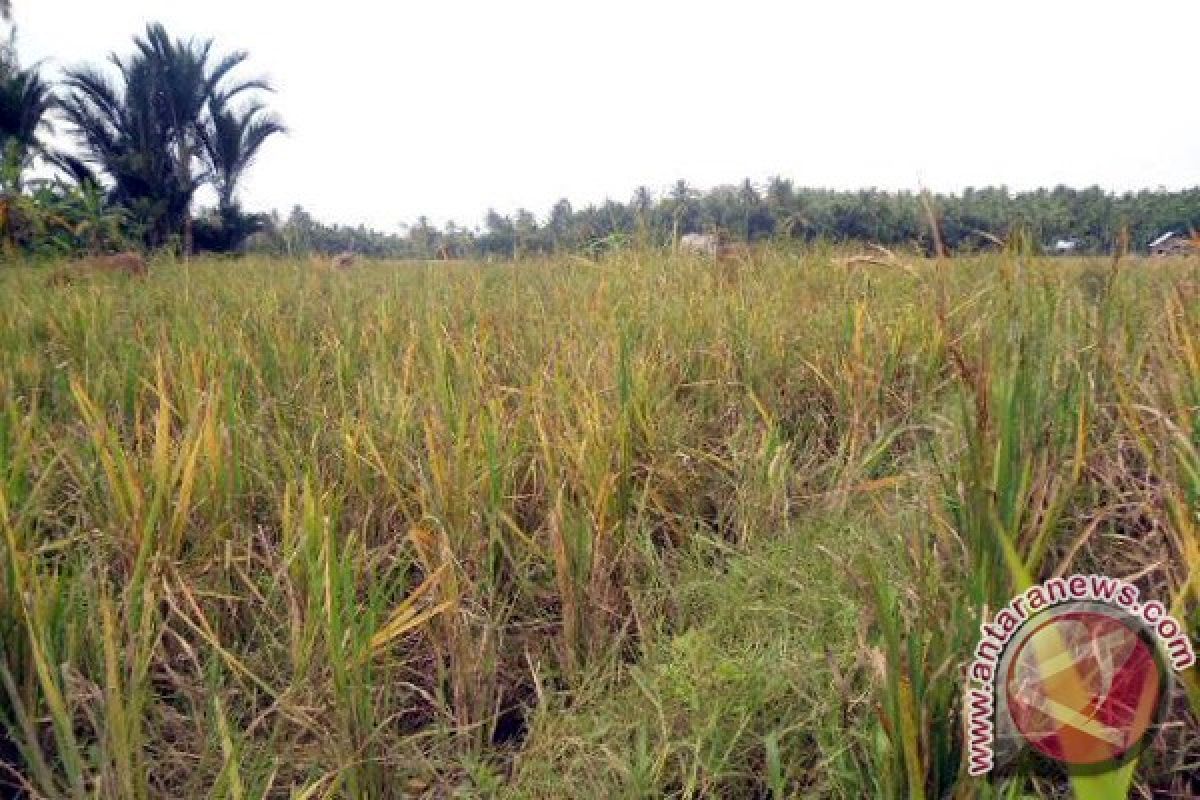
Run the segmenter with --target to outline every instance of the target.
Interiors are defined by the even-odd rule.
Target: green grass
[[[778,796],[805,795],[879,796],[883,789],[860,758],[872,745],[867,732],[850,724],[865,713],[866,687],[856,675],[860,621],[868,609],[846,579],[845,567],[875,549],[874,540],[894,536],[900,526],[884,517],[858,518],[835,513],[816,521],[802,522],[736,555],[721,541],[701,542],[664,597],[646,597],[647,608],[663,603],[637,660],[620,669],[601,669],[573,696],[546,701],[534,718],[530,740],[518,758],[510,795],[517,797],[657,797],[669,792],[684,796],[755,796],[770,788]]]
[[[958,671],[973,649],[980,613],[1005,601],[1023,581],[1078,567],[1133,577],[1197,630],[1200,275],[1194,262],[1027,261],[993,257],[899,268],[839,266],[827,252],[759,251],[751,263],[717,265],[634,249],[595,263],[572,259],[495,264],[372,263],[346,275],[265,260],[156,265],[145,282],[109,275],[50,290],[44,269],[0,268],[0,604],[0,747],[31,796],[54,798],[515,796],[520,797],[1062,796],[1069,777],[1024,763],[996,785],[967,780],[960,756]],[[1200,754],[1195,713],[1181,696],[1172,721],[1134,772],[1142,790],[1186,795]],[[1125,796],[1075,780],[1079,797]]]

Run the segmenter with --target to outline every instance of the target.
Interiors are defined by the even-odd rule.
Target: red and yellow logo
[[[1159,715],[1165,680],[1153,646],[1128,622],[1116,615],[1096,610],[1070,610],[1040,622],[1019,644],[1009,664],[1003,688],[1013,723],[1031,745],[1050,758],[1073,765],[1097,765],[1120,760],[1144,741]]]

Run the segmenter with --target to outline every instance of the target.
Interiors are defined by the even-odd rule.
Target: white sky
[[[22,60],[46,59],[51,69],[100,60],[114,49],[124,54],[147,21],[161,20],[175,36],[215,36],[218,50],[249,49],[252,71],[267,74],[279,91],[272,102],[292,132],[267,144],[242,187],[244,206],[256,210],[302,205],[323,220],[394,229],[424,213],[437,223],[478,224],[489,205],[507,213],[524,206],[543,218],[556,198],[566,195],[577,207],[609,197],[625,200],[640,183],[660,192],[681,176],[699,188],[780,174],[806,186],[958,189],[1004,183],[1015,189],[1062,183],[1116,189],[1200,184],[1200,97],[1192,91],[1200,64],[1200,3],[1195,0],[831,0],[771,3],[749,0],[725,3],[633,1],[470,2],[466,0],[298,2],[279,0],[13,0]]]

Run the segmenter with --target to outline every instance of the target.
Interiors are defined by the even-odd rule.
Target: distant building
[[[1069,255],[1075,252],[1078,247],[1078,241],[1073,239],[1058,239],[1053,246],[1053,253],[1060,255]]]
[[[1194,244],[1192,240],[1174,231],[1168,231],[1150,242],[1148,248],[1151,255],[1158,256],[1184,255],[1194,252]]]

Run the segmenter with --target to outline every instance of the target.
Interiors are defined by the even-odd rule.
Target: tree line
[[[799,187],[784,177],[700,190],[681,180],[660,194],[639,186],[628,199],[576,207],[562,198],[540,218],[526,208],[509,215],[490,209],[480,226],[434,225],[424,216],[398,234],[321,223],[297,205],[289,214],[245,212],[238,199],[239,184],[266,142],[287,129],[266,103],[272,88],[263,78],[242,76],[249,57],[244,51],[218,54],[212,40],[172,38],[161,24],[149,24],[125,55],[112,54],[106,69],[86,65],[67,69],[59,82],[47,80],[41,65],[22,66],[13,39],[0,48],[0,242],[6,251],[45,255],[101,252],[127,248],[239,252],[248,249],[289,254],[351,251],[370,256],[405,258],[510,258],[563,251],[592,254],[633,243],[669,247],[684,233],[718,231],[739,240],[859,241],[932,250],[930,212],[939,220],[942,244],[954,252],[970,252],[1018,240],[1031,249],[1071,240],[1079,253],[1106,252],[1120,234],[1141,247],[1166,230],[1188,232],[1200,226],[1200,189],[1111,193],[1095,187],[1080,190],[1066,187],[1019,192],[993,187],[927,196],[907,191],[842,191]],[[65,125],[75,147],[65,150],[50,143],[56,125]],[[216,206],[196,211],[196,193],[207,185],[216,196]]]
[[[913,247],[932,254],[934,246],[929,214],[936,216],[943,245],[955,253],[971,253],[1017,242],[1026,251],[1053,250],[1058,242],[1073,242],[1072,253],[1109,253],[1119,237],[1128,234],[1131,246],[1141,248],[1169,229],[1186,234],[1200,228],[1200,187],[1181,191],[1152,190],[1114,194],[1095,187],[1080,190],[1066,187],[1014,193],[1003,187],[969,188],[960,193],[927,195],[877,190],[843,191],[798,187],[786,178],[774,177],[761,187],[747,179],[738,185],[699,191],[681,180],[659,196],[644,186],[635,190],[627,202],[612,200],[575,209],[567,198],[559,200],[542,219],[524,208],[509,216],[489,209],[481,225],[470,229],[450,223],[440,228],[422,216],[402,234],[386,234],[366,229],[323,225],[298,206],[285,218],[275,217],[258,244],[279,253],[354,251],[369,255],[403,258],[510,258],[563,251],[592,254],[631,243],[670,247],[684,233],[717,231],[739,241],[782,240],[875,243],[890,247]]]

